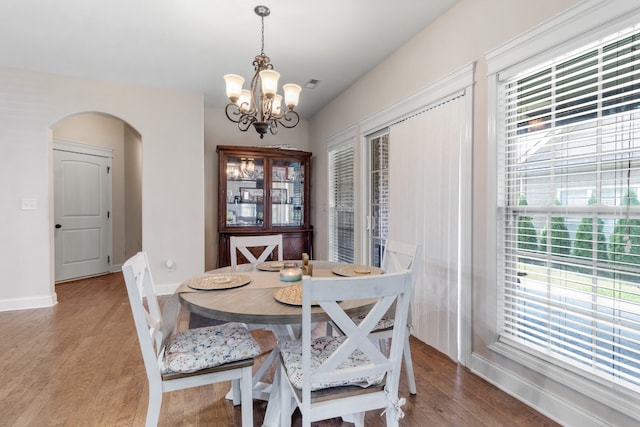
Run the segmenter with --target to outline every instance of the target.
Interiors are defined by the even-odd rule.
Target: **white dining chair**
[[[233,405],[241,404],[242,427],[253,427],[252,366],[256,355],[260,354],[260,348],[243,323],[231,323],[176,332],[176,326],[179,307],[178,299],[171,297],[161,310],[155,291],[147,257],[144,252],[140,252],[125,262],[122,268],[132,312],[149,384],[149,398],[146,421],[146,427],[157,426],[159,418],[163,394],[167,392],[225,381],[234,381]],[[142,299],[146,299],[146,307]]]
[[[237,252],[240,252],[251,264],[255,264],[263,262],[275,251],[279,260],[283,261],[283,238],[281,234],[275,235],[243,236],[231,236],[230,241],[231,267],[238,266]],[[248,325],[251,330],[262,329],[269,329],[277,335],[281,335],[285,333],[292,337],[296,336],[296,331],[292,325],[259,325],[252,324]],[[271,364],[276,356],[274,351],[270,357],[265,362]],[[260,252],[259,256],[254,255],[256,247]],[[263,370],[262,366],[256,376],[261,375]],[[250,251],[253,247],[254,251]]]
[[[264,262],[275,250],[280,261],[283,260],[283,239],[281,234],[276,235],[244,236],[230,236],[230,258],[231,266],[236,266],[238,263],[238,250],[251,264]],[[249,248],[263,248],[261,253],[257,256]]]
[[[280,345],[281,362],[278,367],[281,414],[280,426],[286,427],[291,425],[292,401],[302,412],[302,427],[308,427],[314,421],[343,416],[351,416],[357,427],[364,427],[364,412],[375,409],[384,409],[387,426],[397,426],[399,418],[404,417],[401,407],[404,402],[398,395],[400,373],[406,324],[413,284],[410,270],[376,276],[332,278],[303,276],[302,288],[302,340],[283,341]],[[369,338],[369,334],[391,307],[395,307],[394,316],[396,320],[393,330],[390,352],[386,353]],[[318,304],[345,335],[313,337],[314,323],[312,316],[312,306]],[[362,321],[357,322],[341,309],[341,301],[372,299],[372,306]]]
[[[405,270],[410,270],[412,277],[412,281],[416,280],[418,260],[419,258],[419,249],[418,245],[392,240],[387,240],[384,251],[381,266],[384,272],[389,273]],[[410,394],[415,395],[417,391],[413,366],[409,339],[411,332],[411,313],[409,310],[406,326],[406,332],[403,339],[404,343],[404,356],[406,373]],[[391,326],[395,321],[392,316],[387,316],[380,322],[372,333],[371,338],[377,340],[382,345],[386,344],[384,342],[392,337],[392,330]]]
[[[404,270],[409,270],[412,275],[412,280],[416,280],[419,248],[417,245],[391,240],[387,240],[381,265],[382,270],[389,273]],[[403,338],[404,344],[404,355],[406,375],[410,394],[415,395],[417,391],[410,347],[410,343],[409,339],[411,331],[411,313],[409,310],[405,337]],[[370,336],[372,340],[377,341],[379,345],[383,348],[391,338],[393,329],[394,321],[392,313],[388,313],[388,315],[382,318]],[[356,320],[362,320],[359,316]]]

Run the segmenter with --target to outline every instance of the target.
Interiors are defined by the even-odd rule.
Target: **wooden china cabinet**
[[[310,206],[309,202],[310,188],[310,167],[311,153],[292,149],[236,146],[227,146],[219,145],[217,149],[219,162],[218,229],[219,236],[218,259],[218,267],[230,266],[229,240],[231,236],[246,236],[283,234],[283,251],[285,259],[299,260],[303,251],[312,255],[312,226],[310,222]]]

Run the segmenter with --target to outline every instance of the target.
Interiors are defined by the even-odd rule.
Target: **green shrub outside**
[[[573,248],[572,255],[577,258],[580,258],[590,263],[593,258],[593,218],[587,217],[582,219],[577,228]],[[604,233],[604,221],[598,217],[597,224],[597,259],[606,263],[609,259],[607,239]],[[588,201],[588,205],[593,205],[597,202],[593,195]],[[579,270],[584,273],[588,273],[592,271],[591,267]]]
[[[564,217],[551,217],[550,221],[551,229],[550,250],[553,255],[567,256],[571,254],[571,241],[566,222]],[[539,248],[541,252],[546,252],[547,250],[548,229],[546,225],[541,232],[540,243]],[[564,268],[562,264],[554,265],[555,268]],[[560,201],[556,201],[555,205],[560,205]]]
[[[625,268],[629,266],[640,266],[640,219],[628,218],[618,219],[614,228],[614,232],[611,237],[610,248],[610,261],[618,266],[617,268]],[[636,206],[640,205],[635,191],[630,189],[625,194],[621,202],[623,206]],[[616,272],[615,277],[619,279],[638,282],[640,279],[635,275]],[[632,244],[627,252],[627,235]]]
[[[517,225],[518,239],[518,249],[524,251],[538,251],[537,237],[537,233],[531,217],[527,216],[519,216]],[[518,201],[518,206],[527,206],[526,196],[521,195]]]

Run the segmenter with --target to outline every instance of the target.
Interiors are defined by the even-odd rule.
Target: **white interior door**
[[[53,149],[54,169],[55,276],[55,280],[60,281],[103,273],[110,271],[111,234],[110,220],[111,200],[111,157]]]

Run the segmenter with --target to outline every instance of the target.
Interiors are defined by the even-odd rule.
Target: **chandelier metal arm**
[[[299,115],[296,111],[292,110],[287,110],[281,118],[276,118],[276,121],[286,128],[293,128],[298,124],[300,119]]]
[[[255,116],[248,114],[244,113],[239,106],[234,103],[228,103],[225,108],[225,113],[228,119],[233,122],[238,124],[239,129],[243,132],[247,130],[256,120]]]

